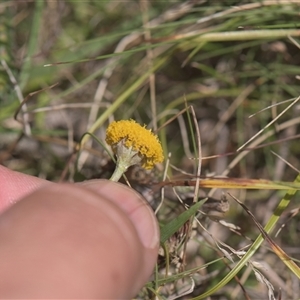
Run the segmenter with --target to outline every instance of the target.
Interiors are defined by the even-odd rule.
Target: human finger
[[[0,289],[3,297],[8,298],[16,297],[71,298],[132,298],[145,282],[155,263],[155,255],[150,255],[141,239],[133,217],[129,215],[112,200],[113,194],[108,198],[90,188],[73,185],[64,185],[55,184],[45,187],[27,196],[2,214],[0,218]],[[156,230],[149,232],[149,239],[156,239],[155,245],[151,252],[156,252],[158,241],[158,232],[156,220],[148,218]],[[118,184],[114,184],[115,191],[122,190],[124,198],[138,196],[133,192],[127,191],[124,196],[124,188]],[[138,208],[131,211],[132,214],[149,214],[149,210],[137,205]],[[152,262],[145,265],[147,258]],[[140,202],[139,197],[136,202]]]

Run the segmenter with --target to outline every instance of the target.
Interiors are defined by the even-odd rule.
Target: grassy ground
[[[115,167],[104,148],[88,132],[104,142],[107,124],[115,119],[134,119],[158,132],[167,160],[150,173],[136,167],[127,174],[131,185],[146,196],[156,212],[162,227],[164,245],[153,277],[139,295],[139,299],[193,299],[233,299],[300,299],[299,270],[296,264],[299,259],[299,197],[293,189],[275,187],[275,181],[293,182],[299,173],[299,124],[300,34],[300,1],[277,0],[255,1],[107,1],[40,1],[1,1],[0,6],[0,163],[12,169],[55,181],[79,181],[92,178],[108,178]],[[213,180],[214,189],[206,187],[200,191],[200,197],[212,196],[201,208],[208,216],[197,213],[193,222],[187,222],[191,214],[181,215],[193,202],[194,188],[165,188],[163,198],[160,194],[161,182],[170,180],[182,186],[181,178],[189,181],[201,172],[202,176],[261,179],[269,180],[264,186],[259,182],[246,182],[247,189],[241,189],[242,183],[234,179],[224,184]],[[233,197],[242,202],[244,207],[237,203]],[[265,226],[266,235],[260,225]]]

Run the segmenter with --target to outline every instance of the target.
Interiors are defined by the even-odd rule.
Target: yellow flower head
[[[129,150],[133,153],[132,157],[140,157],[138,162],[142,162],[142,168],[149,169],[153,168],[154,164],[158,163],[163,161],[164,157],[162,148],[157,136],[152,133],[151,130],[148,130],[137,123],[133,120],[122,120],[112,122],[108,127],[106,133],[106,140],[107,144],[111,146],[114,152],[118,157],[123,150],[120,150],[120,147],[126,147],[125,151]],[[131,165],[138,163],[133,158],[133,162]]]

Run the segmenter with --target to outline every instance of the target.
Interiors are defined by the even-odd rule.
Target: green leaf
[[[177,217],[161,228],[161,235],[160,242],[163,244],[188,221],[198,210],[202,205],[204,201],[204,200],[198,202],[185,211]]]

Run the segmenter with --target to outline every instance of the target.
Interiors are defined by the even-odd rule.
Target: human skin
[[[128,299],[134,297],[139,290],[149,278],[153,270],[157,256],[159,241],[159,228],[155,217],[151,209],[142,197],[133,190],[124,185],[106,180],[93,180],[84,182],[80,184],[56,184],[34,177],[12,171],[0,165],[0,298],[51,298]]]

